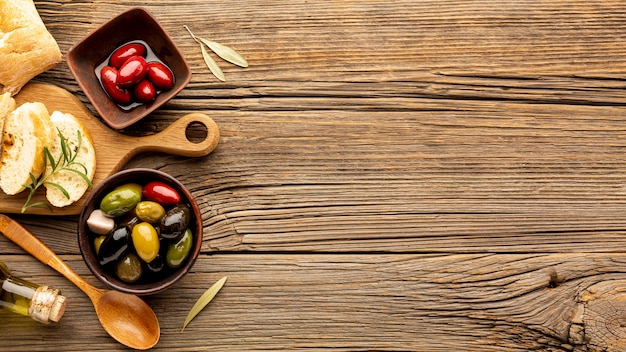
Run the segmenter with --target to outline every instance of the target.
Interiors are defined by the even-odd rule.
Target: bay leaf
[[[213,74],[216,77],[221,81],[226,81],[226,79],[222,70],[221,69],[210,55],[206,49],[204,45],[200,44],[202,55],[206,64],[209,69]]]
[[[196,302],[189,312],[184,322],[182,327],[181,332],[182,333],[187,325],[207,306],[221,289],[227,280],[226,276],[219,280],[214,284],[207,290],[206,290]]]
[[[241,67],[248,67],[248,61],[236,51],[228,46],[217,42],[208,40],[200,37],[195,37],[198,39],[208,47],[216,54],[224,60]]]

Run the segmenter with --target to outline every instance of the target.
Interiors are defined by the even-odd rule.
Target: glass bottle
[[[12,276],[6,264],[0,261],[0,308],[4,308],[19,314],[32,317],[36,321],[47,324],[51,321],[58,322],[65,311],[66,299],[58,289],[42,285],[38,285],[16,277]]]

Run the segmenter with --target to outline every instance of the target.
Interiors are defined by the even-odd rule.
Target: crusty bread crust
[[[14,96],[30,79],[51,68],[61,61],[62,57],[58,44],[46,28],[32,0],[0,0],[0,93],[10,92]]]
[[[55,134],[55,139],[50,150],[52,156],[57,160],[62,156],[61,138],[58,134],[59,130],[67,141],[68,145],[72,151],[77,153],[75,161],[80,164],[84,165],[87,170],[86,174],[91,182],[95,173],[96,163],[95,149],[92,138],[88,130],[72,114],[55,111],[50,116]],[[46,184],[46,196],[51,205],[58,207],[63,207],[71,204],[81,198],[88,188],[88,185],[83,178],[73,172],[65,170],[59,170],[46,181],[58,184],[66,190],[69,194],[69,199],[56,187]],[[70,167],[81,172],[85,172],[85,170],[77,165]],[[81,135],[80,150],[77,150],[79,144],[77,131],[80,131]],[[51,168],[49,164],[46,174],[49,174]]]
[[[44,170],[44,148],[50,148],[54,138],[52,125],[49,114],[44,104],[37,102],[25,103],[18,107],[8,115],[5,121],[2,139],[2,149],[0,163],[0,187],[6,194],[11,195],[19,193],[25,189],[24,185],[31,183],[30,173],[37,179]]]

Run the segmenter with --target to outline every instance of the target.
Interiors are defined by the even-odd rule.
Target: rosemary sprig
[[[199,37],[192,33],[188,26],[184,25],[184,27],[195,41],[200,45],[202,55],[206,65],[213,74],[216,77],[221,81],[227,81],[220,67],[210,55],[206,49],[205,46],[210,49],[221,58],[228,62],[244,68],[249,66],[247,60],[240,54],[233,49],[225,45]]]
[[[31,173],[29,173],[31,183],[22,185],[27,189],[29,189],[29,193],[24,205],[22,206],[21,211],[23,213],[28,209],[34,207],[46,207],[51,210],[51,206],[46,202],[42,201],[31,203],[30,202],[37,190],[43,185],[51,186],[57,188],[68,200],[70,196],[66,189],[57,183],[48,181],[49,178],[61,171],[67,171],[72,172],[80,176],[87,184],[90,190],[92,187],[92,183],[87,174],[88,171],[85,165],[75,160],[81,148],[82,140],[82,133],[77,129],[77,147],[73,150],[68,142],[68,138],[64,137],[61,131],[57,128],[58,136],[60,137],[61,153],[56,161],[48,148],[44,146],[44,173],[38,178]],[[50,170],[48,173],[48,162],[50,165]],[[79,170],[72,168],[74,166],[78,167]]]

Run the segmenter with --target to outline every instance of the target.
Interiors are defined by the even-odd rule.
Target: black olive
[[[175,240],[181,237],[187,228],[190,221],[191,212],[188,206],[182,203],[168,210],[163,218],[160,220],[159,227],[161,237],[168,240]]]
[[[146,263],[145,265],[149,274],[154,275],[161,273],[165,267],[165,262],[163,258],[159,253],[150,263]]]
[[[115,228],[111,233],[109,233],[101,245],[98,254],[99,265],[105,266],[114,263],[126,255],[129,251],[131,247],[131,232],[129,227],[125,226]]]

